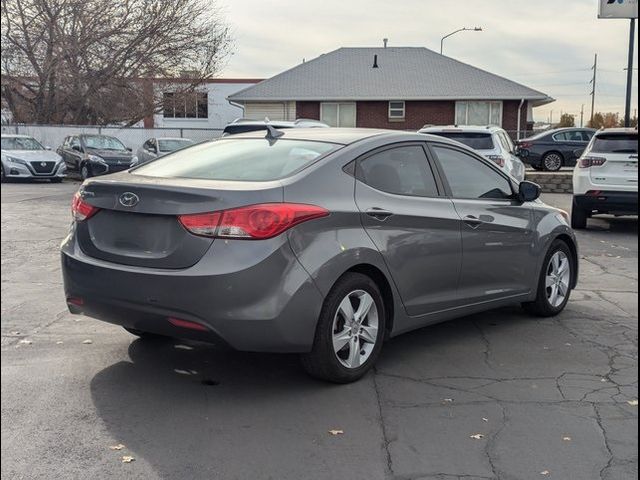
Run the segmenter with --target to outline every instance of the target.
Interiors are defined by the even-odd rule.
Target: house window
[[[405,101],[389,101],[388,116],[390,120],[405,120]]]
[[[488,102],[460,101],[456,103],[456,125],[469,125],[488,126],[486,125],[502,126],[502,122],[503,102]]]
[[[165,92],[163,95],[163,114],[164,118],[176,118],[199,119],[204,119],[208,118],[208,94],[205,92],[189,92],[185,93],[171,92]]]
[[[352,128],[356,126],[356,103],[321,103],[321,121],[332,127],[343,127]]]

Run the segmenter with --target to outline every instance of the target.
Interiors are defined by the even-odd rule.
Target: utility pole
[[[592,90],[591,94],[592,100],[591,111],[591,115],[590,119],[592,125],[594,120],[595,108],[596,89],[597,73],[597,67],[598,55],[596,52],[593,68],[592,66],[593,72],[593,77],[590,83],[592,84]]]
[[[630,115],[631,107],[632,87],[633,79],[634,51],[635,33],[635,18],[630,19],[630,38],[628,58],[627,82],[625,111],[625,126],[630,128],[631,121],[631,117]]]
[[[584,126],[584,105],[583,103],[581,107],[580,122],[580,127],[583,128]]]

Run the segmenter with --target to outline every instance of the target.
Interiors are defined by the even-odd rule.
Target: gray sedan
[[[532,314],[551,317],[563,311],[578,280],[577,244],[565,213],[539,202],[540,188],[529,182],[516,183],[490,161],[458,143],[436,136],[363,129],[291,129],[284,132],[270,128],[268,132],[253,132],[193,146],[109,178],[87,180],[73,200],[74,226],[61,247],[64,282],[69,311],[121,325],[138,336],[161,335],[224,343],[242,351],[301,352],[303,366],[313,376],[335,382],[354,382],[373,366],[386,339],[423,326],[508,305],[521,304]]]
[[[24,135],[1,134],[1,170],[0,177],[2,182],[12,179],[47,179],[53,182],[61,182],[66,175],[66,167],[60,155],[43,145],[32,137]]]
[[[175,151],[193,145],[193,140],[185,138],[158,138],[154,137],[149,139],[138,149],[137,154],[140,164],[148,162]]]

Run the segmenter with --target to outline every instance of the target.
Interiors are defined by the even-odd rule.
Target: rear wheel
[[[80,173],[81,177],[84,181],[85,180],[92,177],[92,173],[90,167],[85,163],[81,165]]]
[[[5,173],[5,172],[3,164],[0,168],[1,168],[0,181],[1,183],[5,183],[7,180]]]
[[[551,317],[560,314],[565,308],[570,298],[572,287],[573,273],[575,268],[573,256],[567,244],[561,240],[557,240],[552,245],[545,258],[544,266],[539,279],[537,296],[534,302],[523,304],[523,306],[528,312],[541,317]]]
[[[364,275],[356,273],[349,273],[342,277],[333,288],[325,300],[317,327],[312,351],[301,356],[303,368],[313,377],[337,383],[351,383],[363,377],[376,361],[380,353],[384,337],[386,319],[385,306],[379,289],[372,279]]]
[[[53,178],[49,180],[51,181],[49,182],[54,183],[60,183],[62,182],[62,178]]]
[[[546,154],[543,158],[543,166],[545,170],[550,171],[554,171],[552,172],[558,171],[562,168],[563,164],[563,156],[556,152],[551,152]]]
[[[577,204],[577,203],[574,197],[572,208],[571,219],[571,224],[573,229],[579,230],[586,229],[589,216],[589,213]]]

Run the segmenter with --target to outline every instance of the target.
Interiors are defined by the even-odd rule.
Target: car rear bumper
[[[574,195],[576,205],[585,210],[593,212],[626,215],[638,215],[638,192],[633,192],[600,191],[600,192],[589,193],[582,195]]]
[[[81,314],[126,327],[179,338],[186,338],[215,343],[223,342],[236,350],[264,352],[306,352],[310,350],[314,339],[316,323],[323,303],[322,295],[293,253],[286,239],[274,239],[263,242],[233,241],[216,240],[198,264],[186,269],[172,270],[132,267],[106,262],[89,257],[83,253],[75,241],[72,232],[62,245],[62,267],[65,292],[69,309],[73,314]],[[194,329],[192,323],[201,328]]]

